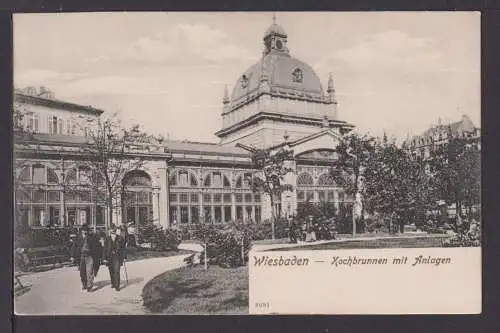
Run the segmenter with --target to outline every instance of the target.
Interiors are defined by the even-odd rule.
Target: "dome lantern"
[[[264,51],[264,55],[271,53],[284,53],[288,54],[289,51],[287,47],[287,35],[283,27],[276,23],[276,17],[273,12],[273,22],[269,28],[266,31],[263,38],[265,47]]]

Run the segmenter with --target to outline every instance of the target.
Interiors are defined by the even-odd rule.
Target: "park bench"
[[[26,252],[29,260],[28,269],[31,270],[36,270],[43,267],[48,267],[55,268],[59,264],[64,264],[69,263],[69,255],[64,247],[60,246],[51,246],[47,247],[39,248],[34,248],[30,249]]]

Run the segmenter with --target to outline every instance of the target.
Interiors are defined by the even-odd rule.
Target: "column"
[[[59,223],[61,227],[66,226],[67,224],[66,214],[65,210],[64,197],[64,191],[60,191],[61,196],[60,197],[60,206]]]
[[[234,221],[236,220],[236,209],[235,196],[235,192],[231,193],[231,220]]]
[[[158,167],[159,177],[159,198],[158,211],[159,221],[160,225],[164,228],[170,228],[169,213],[169,186],[168,181],[169,183],[168,171],[166,163],[159,168]]]
[[[255,212],[255,204],[256,203],[252,204],[252,208],[251,217],[252,220],[255,224],[256,219]]]
[[[159,195],[160,195],[159,191],[159,187],[155,184],[154,186],[153,184],[152,202],[153,216],[154,223],[160,223],[159,206]]]

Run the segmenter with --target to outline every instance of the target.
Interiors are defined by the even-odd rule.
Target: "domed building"
[[[281,142],[285,134],[293,141],[316,132],[321,128],[327,128],[338,134],[342,134],[350,130],[353,126],[339,120],[337,112],[337,104],[332,76],[329,77],[326,91],[324,90],[319,77],[309,65],[293,57],[288,47],[286,31],[274,22],[266,31],[263,38],[264,50],[260,61],[250,67],[237,78],[230,99],[225,90],[223,101],[222,129],[215,134],[221,139],[221,144],[226,145],[237,143],[253,146],[257,148],[268,148]]]
[[[270,201],[265,193],[253,193],[245,179],[258,171],[252,162],[252,153],[257,149],[277,149],[286,145],[294,154],[294,160],[289,166],[295,171],[286,179],[295,189],[282,195],[279,210],[281,216],[295,215],[299,206],[305,202],[329,202],[338,205],[349,200],[330,176],[329,171],[337,159],[335,148],[344,135],[355,127],[339,118],[332,75],[328,77],[325,91],[320,78],[311,66],[292,56],[284,28],[274,22],[265,32],[263,39],[264,48],[261,59],[237,77],[230,97],[226,87],[222,101],[222,128],[214,134],[221,140],[217,144],[186,141],[165,140],[155,151],[140,154],[148,162],[139,170],[134,170],[123,176],[123,194],[113,210],[113,221],[108,221],[107,207],[99,206],[90,193],[73,198],[64,193],[64,179],[73,179],[76,183],[83,171],[79,165],[81,158],[75,149],[85,141],[84,134],[73,129],[75,121],[93,122],[103,111],[57,100],[52,96],[25,91],[15,91],[16,102],[26,115],[24,121],[38,136],[37,143],[16,142],[16,159],[22,167],[16,168],[16,182],[23,185],[24,192],[16,193],[17,210],[22,224],[31,228],[41,228],[51,225],[78,225],[88,223],[99,228],[115,223],[119,224],[133,221],[139,224],[158,223],[166,227],[204,223],[224,223],[236,220],[262,222],[272,218]]]

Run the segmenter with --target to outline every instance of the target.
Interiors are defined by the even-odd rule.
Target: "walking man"
[[[104,263],[108,265],[109,273],[110,273],[111,285],[116,291],[120,291],[120,269],[125,259],[125,241],[123,237],[117,234],[116,226],[111,226],[110,235],[106,239],[105,244],[104,259]]]
[[[79,236],[73,244],[70,253],[70,258],[72,262],[76,262],[78,264],[82,286],[82,291],[92,291],[94,275],[94,261],[99,255],[99,250],[98,241],[95,236],[90,234],[88,225],[86,224],[82,226]]]

